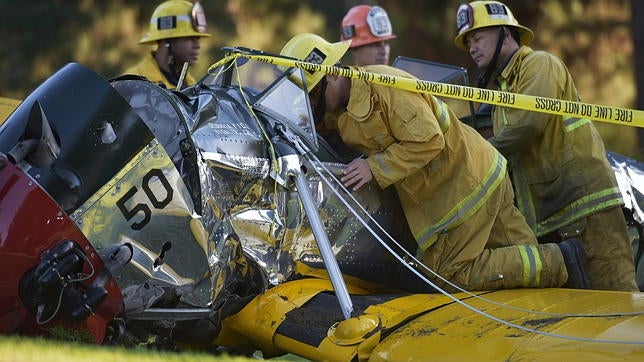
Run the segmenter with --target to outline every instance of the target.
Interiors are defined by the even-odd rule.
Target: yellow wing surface
[[[357,288],[349,287],[356,314],[344,321],[329,282],[319,279],[304,279],[280,285],[257,297],[238,313],[224,320],[222,331],[214,343],[231,346],[251,345],[260,347],[266,358],[290,353],[318,361],[422,361],[426,360],[455,361],[474,360],[478,361],[529,360],[644,361],[644,315],[644,293],[560,289],[520,289],[485,292],[453,294],[454,299],[441,294],[406,294],[370,295]]]
[[[22,101],[10,98],[0,97],[0,125],[4,123],[4,122],[8,117],[20,103]]]

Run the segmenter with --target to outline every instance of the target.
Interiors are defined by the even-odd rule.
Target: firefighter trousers
[[[520,212],[514,205],[514,192],[507,176],[489,198],[473,215],[462,224],[441,234],[438,240],[425,251],[421,260],[424,265],[451,282],[467,290],[487,290],[524,287],[557,287],[564,284],[568,276],[560,249],[554,244],[539,244],[535,236]],[[457,290],[425,270],[425,274],[438,285],[452,292]]]
[[[612,207],[586,217],[587,224],[580,237],[588,258],[585,269],[590,279],[591,289],[608,290],[639,291],[635,278],[635,268],[633,259],[632,248],[624,216],[620,207]]]

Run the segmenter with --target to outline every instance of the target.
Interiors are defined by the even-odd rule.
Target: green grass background
[[[252,358],[224,355],[219,355],[203,352],[178,352],[160,351],[144,347],[132,348],[88,344],[50,339],[0,335],[0,362],[83,362],[87,361],[96,362],[106,362],[111,361],[128,362],[243,362],[263,360],[260,351]],[[308,361],[294,355],[288,354],[280,357],[269,360],[273,361]]]
[[[86,361],[97,362],[117,361],[122,362],[186,362],[191,361],[208,362],[212,361],[225,362],[236,362],[257,361],[257,359],[241,357],[234,357],[225,355],[219,356],[207,353],[185,352],[169,352],[152,350],[145,348],[128,349],[121,347],[82,344],[80,343],[15,336],[0,336],[0,361],[23,362],[31,361],[66,362]]]

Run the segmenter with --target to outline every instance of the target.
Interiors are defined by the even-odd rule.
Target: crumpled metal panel
[[[305,167],[309,187],[342,272],[365,280],[387,285],[394,284],[401,268],[333,192],[345,193],[339,184],[330,179],[330,174],[341,175],[343,163],[309,161],[295,154],[278,156],[265,128],[277,120],[261,112],[254,112],[247,96],[241,94],[238,87],[198,87],[186,89],[184,96],[162,91],[143,81],[127,80],[113,83],[159,140],[139,155],[96,195],[74,214],[74,218],[99,252],[115,243],[129,242],[136,249],[133,261],[116,276],[131,308],[151,307],[159,297],[157,288],[146,295],[144,285],[168,285],[186,304],[216,308],[234,294],[245,295],[262,292],[265,288],[309,273],[326,275],[326,270],[308,220],[289,172]],[[353,194],[360,204],[399,241],[412,240],[393,189],[382,190],[373,182]],[[156,259],[163,255],[166,242],[172,244],[160,265]],[[166,206],[156,208],[153,201],[171,200]],[[149,210],[150,220],[144,221],[144,206]],[[176,194],[169,198],[167,184]],[[121,212],[113,210],[120,202]],[[404,245],[414,252],[415,245]],[[370,224],[363,212],[357,211]]]
[[[625,207],[632,211],[634,219],[641,224],[644,223],[644,163],[638,161],[634,159],[608,151],[607,157],[615,173],[621,193],[625,203]]]
[[[324,167],[319,174],[310,172],[307,177],[314,199],[318,204],[319,215],[327,233],[340,268],[343,273],[367,281],[390,287],[397,284],[404,269],[376,239],[371,230],[397,252],[401,252],[397,246],[393,245],[390,236],[405,249],[413,254],[416,249],[416,245],[405,220],[404,215],[393,188],[383,190],[373,181],[352,193],[355,202],[342,190],[342,186],[333,180],[331,174],[339,178],[345,165],[338,163],[323,163],[319,165],[308,164],[310,169]],[[303,219],[303,237],[294,246],[294,259],[314,269],[324,269],[323,264],[307,220]],[[336,193],[340,194],[354,211],[345,205]],[[370,216],[371,220],[355,203],[359,203]],[[364,219],[371,231],[365,227],[359,218]],[[379,228],[385,229],[389,236]]]
[[[230,195],[241,191],[220,193],[214,190],[229,190],[233,188],[215,167],[210,169],[210,185],[202,185],[204,190],[211,190],[208,205],[213,206],[213,219],[228,220],[233,232],[237,235],[245,253],[261,267],[271,286],[297,277],[296,264],[300,262],[324,274],[326,271],[307,217],[304,212],[295,186],[283,187],[270,178],[259,178],[245,187],[243,193],[231,200]],[[322,176],[312,172],[307,175],[311,193],[341,269],[345,273],[375,282],[392,284],[387,280],[393,277],[400,267],[341,201],[321,177],[330,177],[324,170]],[[370,214],[392,233],[400,241],[410,240],[405,223],[401,221],[402,213],[391,194],[379,188],[372,182],[353,195]],[[327,170],[337,175],[341,173],[343,164],[325,163]],[[363,211],[356,213],[375,228],[374,223],[369,221]],[[339,192],[340,186],[330,183]]]
[[[342,271],[358,277],[380,283],[391,284],[401,268],[341,201],[332,189],[342,194],[341,186],[331,179],[329,172],[339,176],[344,166],[342,163],[326,162],[316,165],[297,155],[270,157],[273,151],[257,122],[270,123],[262,113],[255,113],[238,93],[238,88],[216,90],[217,97],[210,98],[220,106],[215,117],[191,116],[187,123],[199,118],[199,123],[192,123],[194,142],[199,151],[202,198],[204,227],[209,235],[214,235],[210,258],[213,275],[219,275],[220,280],[225,280],[227,263],[236,259],[229,245],[238,241],[246,256],[262,271],[266,285],[274,285],[298,277],[300,263],[326,276],[326,271],[314,236],[293,182],[285,172],[306,165],[309,187]],[[409,246],[411,237],[393,189],[382,190],[373,182],[353,194],[359,203],[398,240],[413,252],[416,244]],[[201,93],[191,90],[189,94],[198,99]],[[356,212],[374,227],[364,213]],[[329,186],[321,177],[331,180]]]
[[[133,248],[132,261],[116,272],[115,278],[121,289],[143,284],[151,278],[175,287],[184,302],[197,306],[210,305],[212,284],[208,262],[209,244],[200,216],[196,214],[187,188],[163,147],[155,140],[137,155],[109,182],[85,203],[72,213],[71,217],[99,253],[109,250],[111,246],[129,243]],[[159,260],[165,245],[170,247]],[[128,295],[124,295],[126,307]]]
[[[267,158],[267,142],[255,120],[252,112],[240,95],[234,92],[237,89],[221,89],[217,94],[216,101],[219,107],[216,117],[205,117],[198,115],[192,116],[199,119],[199,123],[195,122],[191,135],[197,149],[204,154],[219,154],[229,156],[238,156],[240,162],[234,163],[234,157],[230,157],[231,166],[238,165],[240,170],[244,168],[244,157]],[[210,100],[201,98],[201,100],[214,102],[214,98]]]
[[[130,105],[163,147],[174,163],[192,196],[196,212],[201,213],[201,205],[198,195],[200,194],[196,155],[188,127],[192,120],[186,106],[176,94],[168,92],[150,82],[140,80],[122,79],[113,81],[112,85]],[[199,108],[198,117],[203,111],[204,117],[209,117],[213,110]],[[214,107],[217,102],[210,102]]]

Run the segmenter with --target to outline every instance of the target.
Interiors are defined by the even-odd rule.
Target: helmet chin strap
[[[167,58],[168,56],[167,62],[170,74],[176,79],[180,79],[181,74],[179,70],[181,66],[177,64],[176,59],[176,58],[173,52],[173,48],[169,40],[166,40],[165,46],[167,50]]]
[[[173,52],[172,47],[169,40],[166,40],[165,46],[167,50],[167,59],[168,57],[167,63],[170,68],[171,72],[173,69],[174,64],[175,66],[175,61]]]
[[[479,77],[477,86],[480,88],[486,88],[493,73],[497,66],[499,56],[505,35],[505,27],[501,26],[499,29],[498,39],[493,57],[485,71],[482,76]]]

